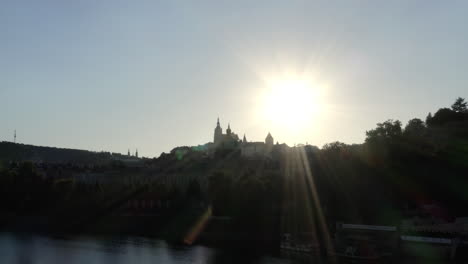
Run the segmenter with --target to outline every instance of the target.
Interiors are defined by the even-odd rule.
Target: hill
[[[87,164],[100,164],[110,162],[115,155],[121,155],[119,154],[113,154],[109,152],[95,152],[84,150],[62,148],[38,146],[14,143],[2,141],[4,142],[0,142],[0,161],[7,162],[12,161],[16,162],[21,161],[26,161],[50,163],[64,163]]]

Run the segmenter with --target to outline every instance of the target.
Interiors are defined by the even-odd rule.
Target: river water
[[[101,263],[105,264],[148,263],[186,264],[193,263],[257,263],[261,264],[266,263],[280,264],[287,263],[298,263],[297,260],[293,260],[261,254],[253,254],[238,250],[222,250],[198,245],[188,247],[172,246],[161,240],[136,237],[115,238],[105,237],[67,237],[67,238],[25,234],[0,233],[0,263],[17,264],[87,264]]]

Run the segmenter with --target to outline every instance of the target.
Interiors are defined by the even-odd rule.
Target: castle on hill
[[[225,133],[223,133],[223,130],[220,125],[219,117],[214,132],[214,139],[213,143],[215,148],[231,149],[240,148],[241,156],[247,157],[264,156],[270,156],[273,149],[274,144],[274,140],[271,134],[269,132],[265,139],[265,142],[248,142],[246,138],[245,133],[242,140],[240,140],[237,134],[232,131],[229,123]]]

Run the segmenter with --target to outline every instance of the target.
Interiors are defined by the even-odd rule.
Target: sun
[[[297,132],[305,127],[310,126],[312,122],[317,121],[323,111],[323,88],[315,82],[310,79],[304,78],[285,78],[277,80],[273,80],[268,83],[263,95],[263,107],[262,105],[263,117],[272,125],[277,128],[291,132]]]

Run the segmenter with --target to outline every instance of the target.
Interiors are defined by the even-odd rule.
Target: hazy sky
[[[244,131],[249,140],[263,141],[269,130],[277,141],[290,144],[305,143],[321,146],[325,143],[338,140],[347,143],[363,143],[366,130],[374,128],[376,123],[391,118],[401,120],[404,124],[412,117],[422,118],[441,107],[450,106],[457,96],[468,97],[468,1],[356,1],[136,1],[98,0],[80,1],[46,0],[40,1],[0,0],[0,140],[12,141],[14,128],[21,143],[126,153],[129,147],[133,152],[137,147],[141,155],[153,157],[176,146],[203,144],[211,140],[218,115],[225,130],[231,122],[231,128],[242,137]],[[309,73],[323,87],[323,114],[293,136],[279,127],[275,127],[258,117],[261,92],[266,86],[264,79],[285,73]]]

